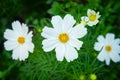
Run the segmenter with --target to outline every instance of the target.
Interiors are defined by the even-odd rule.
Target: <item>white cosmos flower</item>
[[[22,61],[23,60],[24,61],[27,57],[28,59],[29,52],[31,52],[32,53],[34,49],[34,44],[32,42],[32,38],[33,34],[32,36],[32,31],[28,32],[28,27],[26,26],[27,25],[22,23],[21,25],[19,21],[14,21],[12,24],[12,29],[14,30],[8,29],[7,28],[5,32],[4,33],[4,38],[8,40],[4,43],[5,50],[6,49],[8,51],[13,50],[12,53],[13,51],[12,57],[13,59]]]
[[[53,28],[48,28],[50,27],[45,26],[42,33],[40,34],[45,38],[42,43],[44,51],[47,52],[52,50],[55,49],[56,53],[57,60],[59,61],[63,61],[64,57],[65,57],[68,62],[72,61],[77,58],[78,58],[78,54],[76,50],[76,49],[79,50],[80,50],[80,49],[82,46],[83,42],[78,40],[78,38],[81,38],[86,35],[87,31],[87,30],[84,26],[83,24],[79,24],[74,27],[72,26],[74,25],[76,21],[74,20],[73,16],[72,16],[69,14],[67,14],[64,18],[63,20],[60,16],[53,16],[51,22],[53,26]]]
[[[86,23],[90,26],[96,25],[99,21],[98,19],[99,19],[101,15],[100,16],[98,11],[97,14],[94,10],[88,9],[87,14],[87,15],[89,19],[88,23]]]
[[[100,51],[99,55],[97,56],[98,60],[103,61],[101,62],[106,61],[106,65],[109,65],[110,63],[110,58],[114,63],[115,61],[115,63],[120,61],[120,54],[119,56],[120,50],[120,44],[119,46],[120,42],[120,39],[119,38],[115,39],[115,35],[111,33],[109,33],[105,36],[107,37],[105,39],[102,35],[98,36],[98,39],[97,37],[98,42],[95,43],[94,48],[96,51]]]

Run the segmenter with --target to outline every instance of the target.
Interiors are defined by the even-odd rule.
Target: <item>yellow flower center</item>
[[[65,43],[69,40],[69,36],[65,33],[63,33],[58,36],[60,42]]]
[[[90,21],[95,21],[96,19],[96,15],[95,14],[91,14],[89,17]]]
[[[110,52],[112,49],[113,48],[109,45],[108,44],[105,48],[107,52]]]
[[[25,38],[23,36],[19,36],[21,37],[18,37],[18,42],[19,44],[23,44],[25,42]]]

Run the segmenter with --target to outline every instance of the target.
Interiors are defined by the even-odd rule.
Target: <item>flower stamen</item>
[[[19,44],[23,44],[25,42],[25,38],[23,36],[19,36],[21,37],[18,37],[18,42]]]
[[[58,36],[60,42],[65,43],[69,40],[69,36],[65,33],[63,33]]]
[[[112,48],[110,45],[107,45],[105,48],[106,51],[109,52],[113,49]]]
[[[91,14],[89,17],[90,22],[91,21],[95,21],[96,19],[96,15],[95,14]]]

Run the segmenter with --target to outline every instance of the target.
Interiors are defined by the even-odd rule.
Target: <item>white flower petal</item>
[[[118,38],[119,39],[115,39],[114,44],[119,45],[120,43],[120,39]]]
[[[4,38],[10,40],[16,40],[18,36],[18,33],[15,32],[9,29],[5,29],[7,30],[4,32]]]
[[[110,51],[118,54],[120,54],[120,46],[118,44],[114,44],[112,47],[112,51]]]
[[[22,48],[21,50],[22,50],[20,54],[19,59],[21,61],[23,61],[28,58],[29,54],[28,51]]]
[[[12,55],[12,59],[17,60],[19,59],[19,56],[20,52],[18,51],[15,50],[17,49],[14,49]]]
[[[89,21],[87,24],[91,27],[95,25],[100,21],[96,20],[94,21]]]
[[[109,33],[106,35],[106,39],[110,41],[113,41],[115,39],[115,35],[111,33]]]
[[[106,65],[109,65],[110,63],[110,57],[108,52],[106,52],[105,47],[104,47],[102,51],[103,51],[103,55],[106,62]]]
[[[120,47],[119,42],[120,44],[119,39],[115,39],[112,41],[107,43],[110,43],[107,45],[111,45],[112,49],[112,51],[110,52],[120,53]]]
[[[56,47],[55,52],[56,50],[56,57],[58,61],[63,61],[65,54],[65,45],[61,44],[60,44]]]
[[[97,19],[101,17],[101,16],[98,11],[97,13],[96,16],[97,14]]]
[[[106,65],[109,65],[110,63],[110,58],[107,54],[105,60],[106,61]]]
[[[78,58],[78,54],[76,50],[71,46],[70,45],[66,45],[66,48],[65,57],[68,62],[73,61],[73,60]]]
[[[59,16],[53,16],[51,22],[54,28],[57,32],[61,32],[62,30],[62,18]]]
[[[4,41],[4,45],[5,49],[9,51],[14,49],[18,46],[17,42],[13,41],[9,41],[9,40],[5,42]]]
[[[27,42],[32,41],[32,37],[33,37],[32,31],[31,31],[27,34],[26,39]]]
[[[103,62],[105,60],[106,61],[106,65],[109,65],[110,63],[110,58],[108,54],[108,53],[105,52],[105,49],[102,49],[102,50],[97,57],[98,59],[99,60]]]
[[[72,36],[74,38],[80,38],[84,37],[87,33],[87,29],[85,28],[83,24],[79,24],[75,26],[69,34],[71,35],[69,36]]]
[[[13,50],[12,58],[16,60],[20,59],[18,60],[23,61],[27,58],[28,58],[29,53],[27,52],[29,51],[25,50],[27,49],[22,46],[21,46],[17,47],[17,48]]]
[[[101,35],[100,36],[99,35],[97,39],[99,43],[100,42],[103,46],[104,45],[106,41],[105,42],[105,38]]]
[[[90,19],[86,16],[82,16],[84,17],[81,17],[81,21],[82,20],[86,22],[90,21],[88,20]]]
[[[89,9],[87,10],[87,14],[88,18],[91,14],[95,14],[97,13],[93,10]]]
[[[70,30],[76,22],[77,21],[73,18],[74,17],[69,14],[68,14],[64,17],[63,21],[63,25],[62,26],[63,32],[66,32]]]
[[[91,10],[92,15],[93,14],[95,14],[97,13],[93,10]]]
[[[27,34],[28,32],[28,28],[26,24],[22,23],[22,30],[24,34]]]
[[[88,25],[91,27],[95,24],[94,23],[89,21],[87,24]]]
[[[69,43],[73,48],[74,46],[77,50],[81,50],[80,49],[82,46],[83,42],[78,40],[79,39],[71,39],[70,38]]]
[[[105,60],[105,56],[104,55],[106,54],[104,50],[103,50],[98,54],[97,59],[103,62]]]
[[[110,57],[111,58],[114,63],[115,61],[115,63],[120,61],[120,55],[114,52],[110,52],[112,53],[109,53]]]
[[[43,32],[40,34],[45,38],[55,38],[59,35],[58,34],[53,28],[44,27]]]
[[[31,52],[32,54],[34,50],[34,44],[32,42],[32,37],[33,35],[31,30],[26,37],[26,41],[25,44],[27,48],[27,50]]]
[[[104,45],[98,42],[97,41],[94,45],[94,49],[97,51],[101,51],[101,50]]]
[[[26,42],[25,45],[24,45],[29,52],[33,53],[34,49],[34,44],[31,42]]]
[[[92,15],[89,13],[91,13],[91,9],[88,9],[87,12],[87,16],[88,16]]]
[[[42,43],[43,47],[42,47],[46,53],[47,52],[48,52],[52,50],[56,47],[58,42],[56,41],[58,40],[52,39],[46,39],[42,41]]]
[[[17,32],[21,31],[21,25],[19,21],[15,21],[13,22],[12,23],[12,27],[14,31],[19,31]]]

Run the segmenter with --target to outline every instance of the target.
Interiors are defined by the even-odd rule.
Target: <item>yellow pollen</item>
[[[95,21],[96,19],[96,15],[95,14],[91,14],[89,17],[90,21]]]
[[[19,37],[18,38],[18,42],[19,44],[23,44],[25,42],[25,38],[21,36]]]
[[[110,52],[112,49],[113,48],[109,45],[108,44],[105,48],[107,52]]]
[[[58,36],[60,42],[65,43],[69,40],[69,36],[65,33],[63,33]]]

